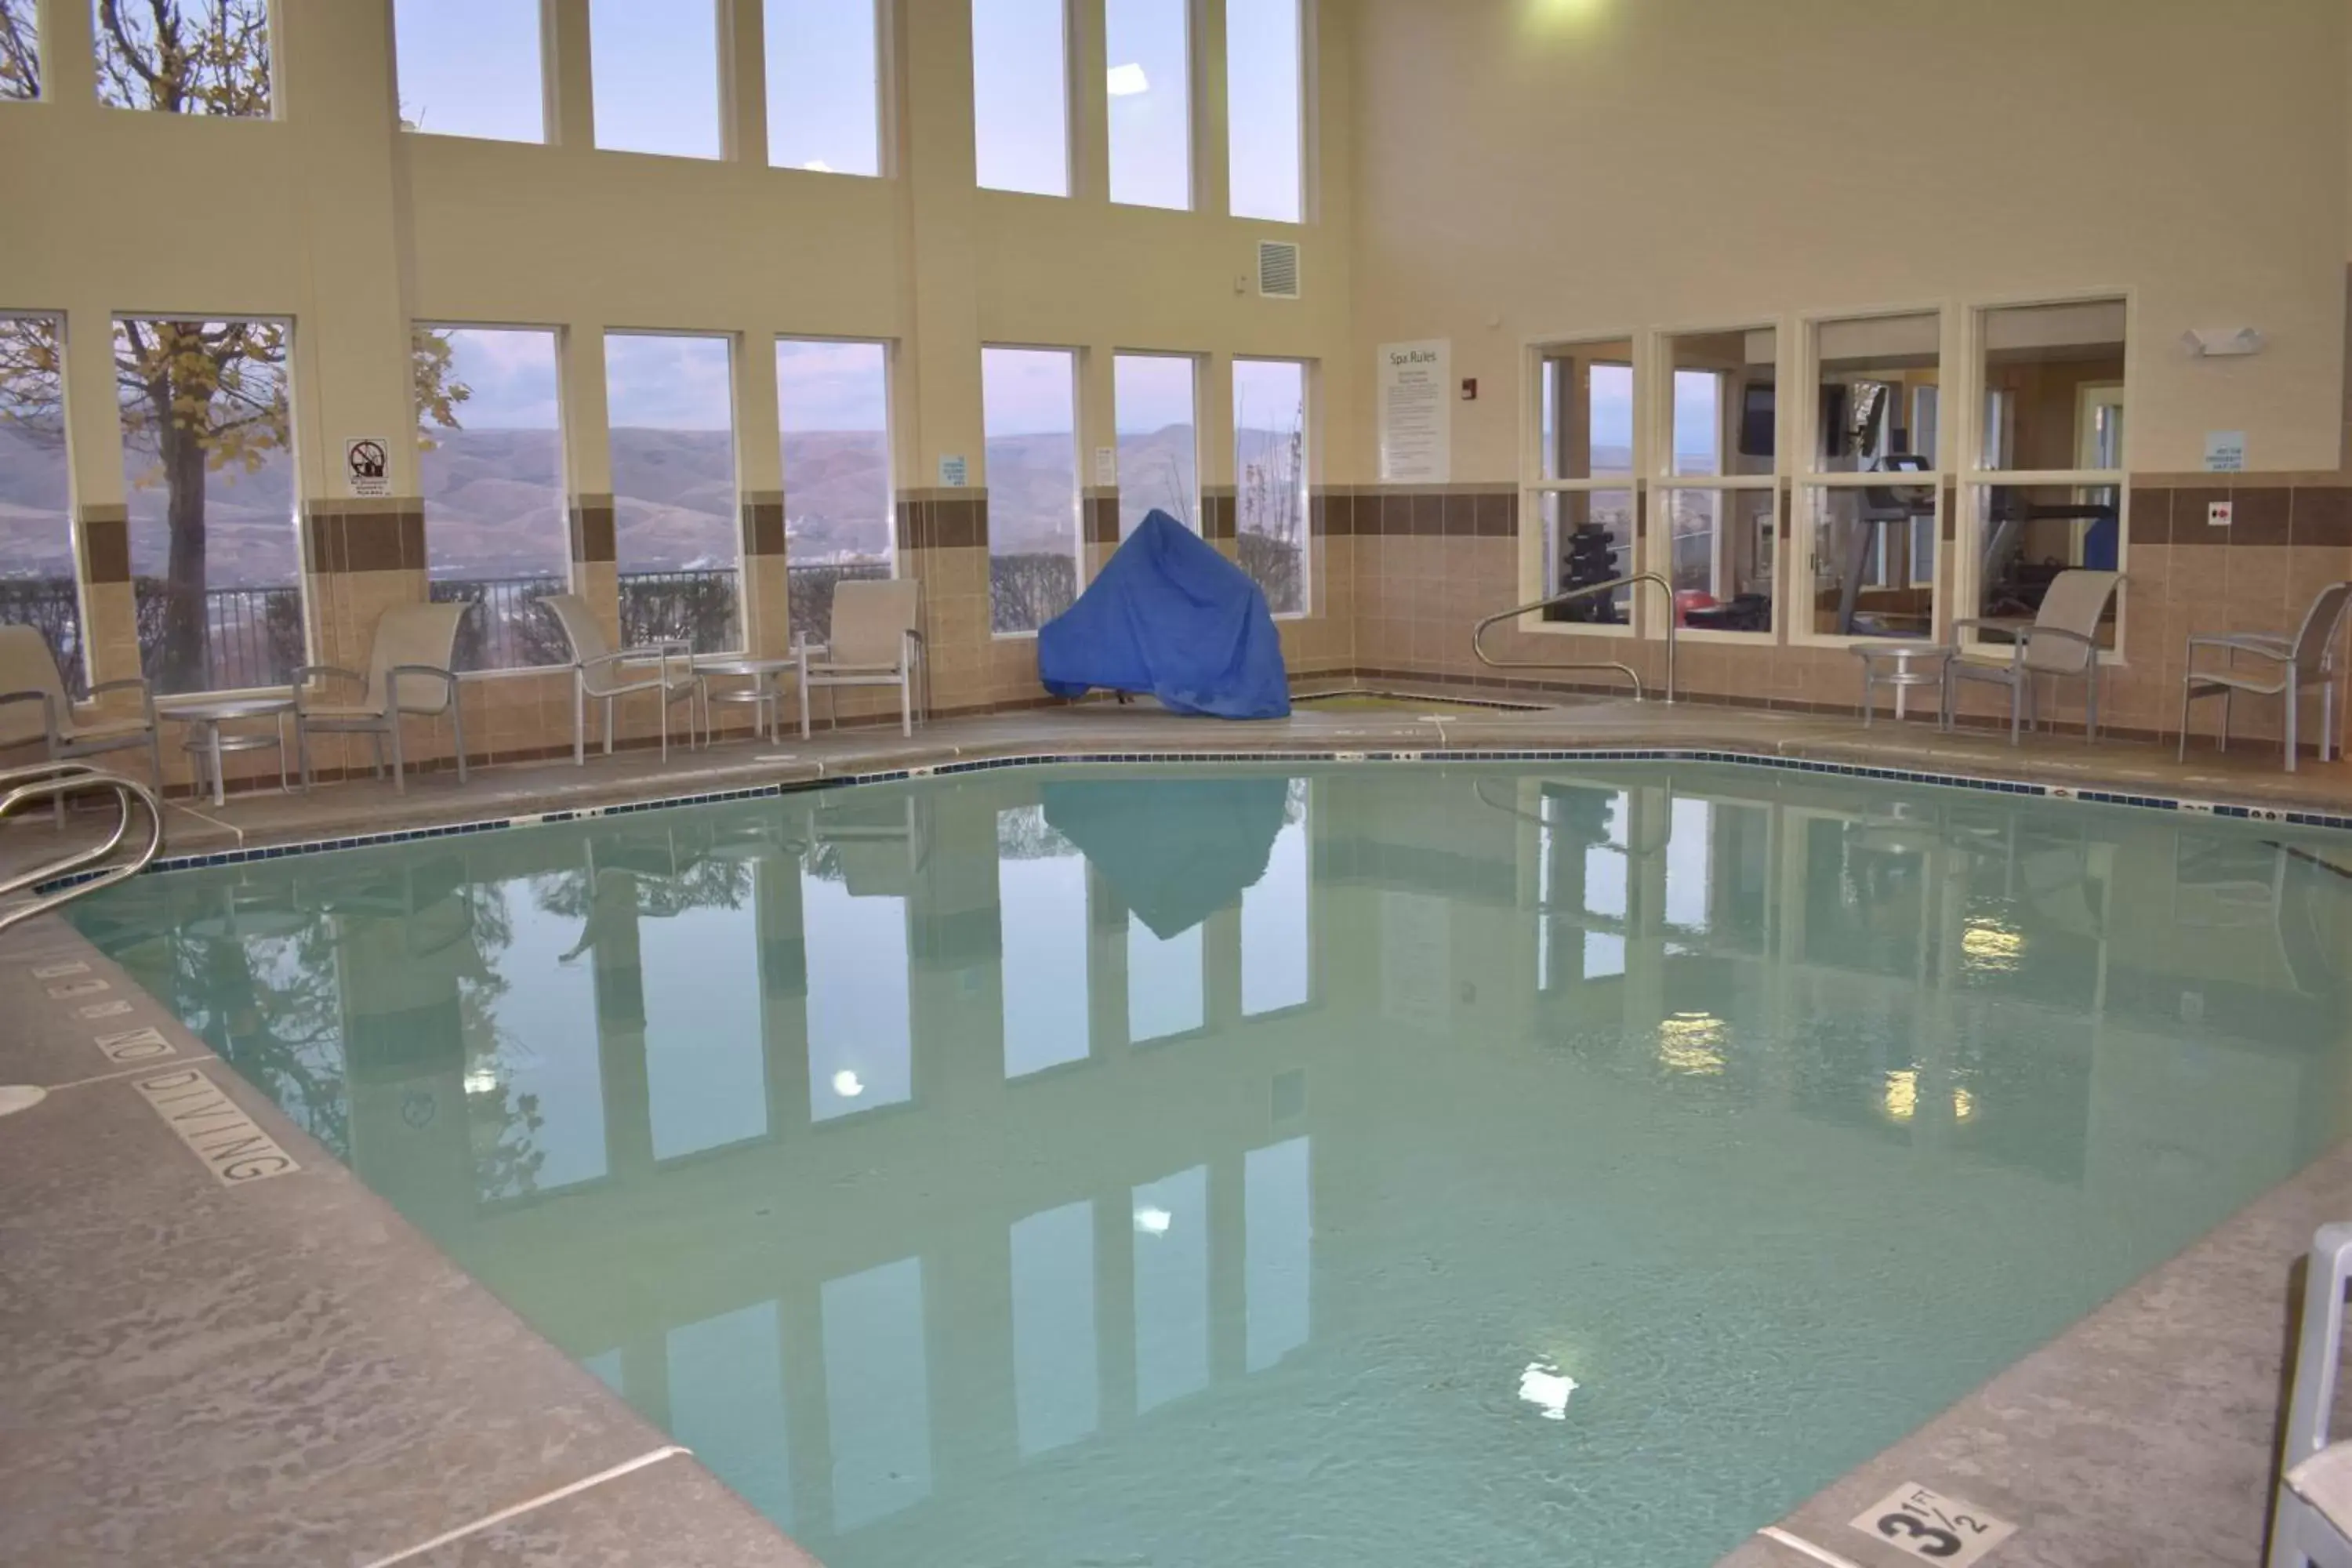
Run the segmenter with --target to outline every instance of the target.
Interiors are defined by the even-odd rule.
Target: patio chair
[[[919,626],[919,582],[903,579],[843,581],[835,588],[830,642],[824,645],[796,643],[800,671],[800,721],[803,739],[810,735],[812,689],[820,687],[896,686],[901,692],[902,734],[911,736],[915,710],[914,686],[922,668],[923,641]]]
[[[152,690],[143,677],[101,682],[90,689],[90,698],[115,691],[138,690],[142,704],[141,716],[118,718],[78,712],[45,635],[34,626],[0,625],[0,750],[41,743],[49,761],[71,760],[133,747],[148,749],[158,791],[163,784],[159,733]],[[64,795],[58,795],[55,806],[57,820],[63,822]]]
[[[616,698],[641,692],[657,693],[660,728],[660,755],[667,761],[669,708],[679,700],[687,701],[688,744],[695,747],[695,700],[701,698],[704,739],[708,739],[709,727],[706,684],[691,668],[691,647],[682,640],[668,640],[616,649],[585,603],[577,595],[546,595],[539,600],[555,616],[570,647],[574,682],[574,763],[584,765],[587,703],[593,699],[604,704],[604,751],[609,756],[614,745],[614,702]],[[652,662],[650,672],[633,672],[627,668],[629,661]]]
[[[1965,618],[1952,622],[1952,632],[1974,627],[2008,632],[2014,640],[2006,651],[1987,644],[1965,651],[1946,662],[1946,712],[1954,711],[1955,682],[1969,680],[2005,686],[2010,691],[2011,742],[2017,745],[2021,723],[2034,722],[2038,677],[2083,679],[2086,694],[2086,737],[2097,741],[2100,669],[2095,631],[2123,579],[2117,573],[2075,569],[2062,572],[2050,583],[2032,623],[2021,625],[2001,619]]]
[[[2330,1443],[2329,1427],[2337,1376],[2347,1277],[2352,1277],[2352,1224],[2337,1223],[2318,1228],[2310,1252],[2279,1479],[2272,1509],[2268,1568],[2352,1568],[2352,1442]]]
[[[469,605],[455,603],[402,605],[384,611],[376,622],[366,675],[330,665],[303,665],[292,671],[296,742],[304,787],[313,780],[309,740],[312,733],[365,734],[373,742],[375,776],[383,775],[387,739],[396,791],[405,794],[404,763],[400,721],[404,716],[437,717],[446,712],[452,721],[458,783],[467,780],[466,749],[453,651],[460,623]],[[338,683],[361,689],[355,700],[334,702],[311,694],[310,683],[316,676],[323,693]]]
[[[2195,699],[2219,694],[2222,699],[2222,720],[2218,749],[2226,751],[2232,695],[2237,692],[2284,698],[2284,771],[2296,771],[2299,747],[2298,726],[2301,698],[2316,686],[2323,703],[2319,759],[2327,762],[2336,752],[2338,668],[2336,653],[2336,636],[2352,601],[2352,582],[2336,582],[2325,585],[2313,600],[2294,638],[2258,634],[2194,635],[2188,638],[2179,757],[2186,761],[2190,705]],[[2200,670],[2194,667],[2199,647],[2221,648],[2232,668],[2239,653],[2269,662],[2274,673],[2266,678],[2231,668]]]

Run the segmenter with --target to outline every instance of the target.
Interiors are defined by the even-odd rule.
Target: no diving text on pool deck
[[[296,1171],[300,1167],[198,1068],[185,1066],[133,1080],[136,1089],[224,1185],[236,1185]]]

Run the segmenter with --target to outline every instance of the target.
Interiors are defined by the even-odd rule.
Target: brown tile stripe
[[[1202,514],[1202,537],[1212,542],[1226,542],[1235,539],[1237,501],[1234,494],[1207,490],[1201,496]]]
[[[334,499],[305,502],[303,523],[307,569],[317,574],[426,569],[425,542],[421,499],[399,498],[394,500],[360,501]]]
[[[127,506],[100,503],[79,508],[79,526],[82,538],[87,580],[92,584],[116,584],[131,582]]]
[[[975,489],[945,492],[947,499],[901,499],[895,510],[898,548],[903,549],[985,548],[988,542],[986,491]]]
[[[583,493],[572,500],[569,515],[572,561],[582,563],[611,563],[616,560],[614,501],[610,494]]]
[[[1329,535],[1396,535],[1510,537],[1516,533],[1519,493],[1514,487],[1465,484],[1441,489],[1331,487],[1315,493],[1309,500],[1314,531]]]
[[[743,549],[746,556],[781,556],[786,553],[783,500],[779,497],[772,499],[746,498],[741,504]]]
[[[1120,541],[1120,506],[1116,491],[1101,493],[1088,493],[1083,503],[1083,538],[1086,544],[1116,546]]]

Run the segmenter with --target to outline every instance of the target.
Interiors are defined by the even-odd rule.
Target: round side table
[[[1864,728],[1874,721],[1875,690],[1880,685],[1893,688],[1895,694],[1894,717],[1899,721],[1906,719],[1907,691],[1915,688],[1934,687],[1938,689],[1937,715],[1939,730],[1949,731],[1951,716],[1945,665],[1959,651],[1955,646],[1889,641],[1852,645],[1850,651],[1863,662],[1862,711]]]

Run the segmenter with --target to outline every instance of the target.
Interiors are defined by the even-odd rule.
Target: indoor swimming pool
[[[1704,1565],[2053,1334],[2344,1135],[2352,837],[2198,816],[1717,764],[1009,768],[148,876],[76,905],[78,926],[454,1258],[833,1568],[1286,1563]]]

